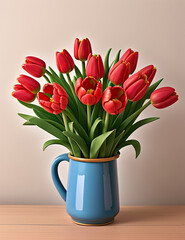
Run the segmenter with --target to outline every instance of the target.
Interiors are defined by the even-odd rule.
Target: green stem
[[[103,133],[107,132],[109,124],[110,115],[107,111],[106,113],[105,120],[103,129]],[[106,141],[105,141],[102,146],[101,149],[100,153],[100,157],[105,157],[106,155]]]
[[[49,78],[45,75],[43,75],[43,76],[48,83],[50,83],[50,82]]]
[[[103,129],[103,133],[107,132],[109,124],[110,114],[107,112],[106,111],[105,121]]]
[[[66,131],[70,131],[69,130],[68,124],[67,117],[62,110],[62,116],[64,123],[64,124]]]
[[[82,70],[83,80],[86,76],[85,63],[85,61],[82,61]]]
[[[90,132],[91,126],[91,106],[89,105],[87,105],[87,117],[88,129],[89,133]]]
[[[69,85],[71,89],[73,95],[76,100],[76,95],[74,90],[74,86],[71,80],[69,73],[66,73]]]

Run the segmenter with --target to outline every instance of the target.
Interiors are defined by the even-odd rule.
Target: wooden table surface
[[[81,226],[73,223],[67,213],[64,206],[30,205],[0,205],[0,240],[77,240],[105,240],[103,239],[110,240],[158,240],[162,239],[165,240],[185,240],[185,206],[138,206],[140,207],[132,206],[127,206],[121,207],[120,212],[115,219],[114,223],[106,226]]]

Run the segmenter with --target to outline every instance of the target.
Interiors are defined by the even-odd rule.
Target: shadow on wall
[[[142,150],[140,156],[136,159],[132,147],[128,147],[121,151],[121,155],[118,161],[119,183],[121,201],[121,205],[147,205],[180,204],[185,204],[185,177],[184,173],[185,165],[185,159],[182,153],[182,150],[184,146],[184,141],[181,127],[185,121],[185,114],[179,111],[174,114],[171,110],[168,115],[156,114],[162,118],[157,122],[147,126],[144,126],[142,130],[138,130],[136,134],[131,136],[130,139],[136,139],[140,141]]]

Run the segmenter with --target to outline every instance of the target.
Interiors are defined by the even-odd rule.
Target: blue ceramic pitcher
[[[69,154],[62,154],[54,159],[52,166],[52,178],[55,185],[59,193],[66,203],[66,209],[68,213],[72,218],[73,222],[83,225],[104,225],[113,222],[114,218],[119,212],[119,197],[118,188],[117,165],[117,161],[118,155],[114,157],[97,159],[90,159],[78,158],[74,157]],[[58,173],[58,167],[60,162],[67,161],[69,162],[69,170],[68,177],[67,192],[60,180]]]

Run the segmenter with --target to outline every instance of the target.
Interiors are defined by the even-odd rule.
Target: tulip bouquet
[[[114,156],[118,154],[120,149],[128,145],[132,145],[136,152],[136,158],[140,152],[140,145],[138,141],[133,139],[128,139],[135,130],[144,125],[159,119],[156,117],[152,117],[136,121],[141,112],[151,104],[158,109],[168,107],[177,101],[178,97],[174,89],[170,87],[164,87],[156,89],[163,79],[151,84],[156,72],[156,68],[152,65],[147,66],[133,74],[136,68],[139,53],[129,49],[120,57],[121,50],[119,50],[113,62],[109,64],[109,58],[111,50],[110,48],[105,57],[104,64],[100,55],[93,55],[90,41],[86,38],[81,41],[77,38],[74,44],[74,56],[76,60],[81,61],[82,71],[74,63],[72,56],[65,49],[61,52],[56,52],[56,62],[59,73],[58,75],[50,66],[46,70],[46,65],[44,61],[38,58],[30,56],[26,57],[25,64],[21,67],[34,77],[38,78],[43,77],[47,82],[40,92],[40,83],[31,77],[24,75],[20,75],[17,79],[19,84],[14,85],[14,90],[12,94],[23,105],[33,110],[35,116],[18,113],[25,121],[24,125],[35,125],[39,127],[55,137],[55,138],[44,143],[43,148],[44,149],[53,144],[57,144],[65,146],[73,156],[84,158],[101,158]],[[72,79],[69,73],[74,70],[74,75]],[[31,104],[37,98],[39,104]]]

